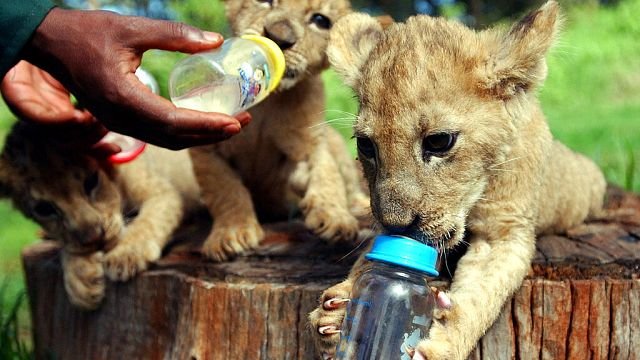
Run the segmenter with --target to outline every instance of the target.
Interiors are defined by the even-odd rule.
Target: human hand
[[[60,123],[74,122],[83,124],[96,121],[90,113],[85,110],[76,109],[71,101],[70,94],[64,86],[45,71],[25,61],[21,61],[6,74],[0,85],[3,98],[9,107],[19,118],[35,122],[54,125]]]
[[[94,118],[92,114],[85,110],[76,109],[71,100],[70,95],[63,85],[46,72],[25,61],[21,61],[9,71],[0,84],[2,95],[9,108],[22,120],[36,122],[47,128],[52,137],[62,146],[81,149],[89,149],[100,157],[108,156],[119,151],[118,147],[107,144],[93,145],[106,134],[107,129]]]
[[[245,112],[232,117],[222,114],[200,112],[176,107],[169,101],[152,93],[134,74],[140,63],[143,52],[149,49],[159,49],[192,53],[218,47],[222,42],[222,37],[214,33],[204,32],[180,23],[125,16],[103,11],[85,11],[54,8],[38,28],[24,51],[25,59],[51,74],[73,93],[82,105],[111,130],[171,149],[177,149],[219,141],[238,133],[250,120],[250,115]]]
[[[111,144],[95,144],[108,130],[87,111],[75,108],[69,93],[62,84],[45,71],[25,61],[21,61],[10,70],[0,84],[2,95],[9,108],[22,120],[35,122],[46,128],[51,137],[61,146],[83,150],[89,150],[98,157],[106,157],[119,151],[119,147]]]

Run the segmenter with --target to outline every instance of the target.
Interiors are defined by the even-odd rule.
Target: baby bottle
[[[170,75],[169,84],[170,100],[178,107],[209,112],[217,112],[232,115],[247,109],[261,101],[276,88],[285,71],[284,55],[278,46],[268,38],[254,35],[245,35],[238,38],[227,39],[220,48],[191,55],[177,63]]]
[[[371,251],[364,257],[370,262],[369,267],[355,280],[352,295],[342,327],[340,340],[335,359],[346,360],[411,360],[406,348],[415,348],[420,340],[428,334],[435,300],[427,281],[427,277],[436,277],[438,273],[435,268],[437,257],[437,251],[429,246],[409,238],[398,236],[381,235],[375,238]]]

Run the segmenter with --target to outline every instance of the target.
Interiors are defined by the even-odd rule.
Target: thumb
[[[207,50],[220,46],[223,42],[223,38],[220,34],[201,30],[183,23],[170,21],[146,19],[141,19],[140,23],[133,29],[136,33],[132,35],[133,43],[132,45],[136,48],[144,51],[150,49],[157,49],[190,53]]]

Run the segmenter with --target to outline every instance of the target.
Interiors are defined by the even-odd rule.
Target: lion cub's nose
[[[400,235],[409,236],[415,232],[416,232],[419,219],[416,215],[416,217],[401,217],[394,213],[395,216],[387,216],[381,221],[381,225],[390,233]]]
[[[83,245],[98,245],[104,243],[105,229],[101,226],[95,226],[87,228],[83,231],[81,236],[78,237]]]
[[[297,42],[297,38],[288,20],[282,20],[266,25],[264,29],[265,36],[272,40],[283,50],[290,48]]]

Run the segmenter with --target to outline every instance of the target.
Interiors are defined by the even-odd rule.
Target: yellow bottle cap
[[[277,87],[283,76],[286,68],[284,55],[282,51],[277,44],[270,39],[262,36],[256,35],[244,35],[240,37],[247,40],[253,41],[263,46],[270,60],[274,65],[271,84],[269,85],[268,92],[272,92]]]

